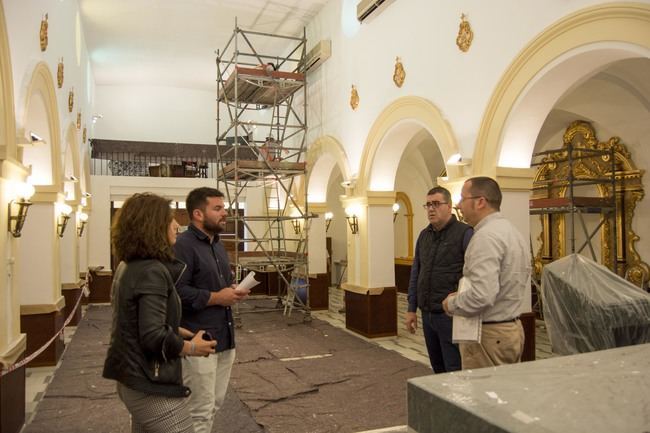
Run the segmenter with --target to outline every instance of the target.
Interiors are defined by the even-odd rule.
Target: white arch
[[[506,71],[495,90],[484,115],[477,139],[473,165],[475,173],[495,175],[497,165],[508,167],[528,167],[536,138],[547,114],[561,96],[611,63],[628,58],[650,56],[650,5],[639,3],[610,3],[583,9],[562,19],[539,35],[521,52]]]

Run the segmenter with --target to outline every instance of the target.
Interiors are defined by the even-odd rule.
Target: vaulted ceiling
[[[305,25],[316,16],[328,0],[80,0],[81,18],[94,75],[98,85],[120,84],[173,86],[203,89],[216,89],[215,51],[223,48],[232,34],[236,22],[242,29],[283,35],[301,36]],[[281,40],[274,39],[272,43],[279,44]]]

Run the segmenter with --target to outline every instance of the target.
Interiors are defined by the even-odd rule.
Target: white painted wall
[[[195,188],[204,186],[217,187],[216,179],[187,178],[135,177],[91,176],[91,184],[93,192],[93,207],[88,226],[89,246],[88,265],[91,267],[102,266],[106,269],[110,269],[110,208],[112,200],[123,200],[135,193],[150,192],[164,196],[175,201],[184,201],[189,191]]]
[[[326,133],[335,137],[342,143],[349,158],[352,172],[358,172],[364,142],[373,123],[381,111],[400,96],[417,95],[427,99],[439,107],[450,124],[464,154],[473,154],[476,138],[487,103],[498,81],[515,56],[538,34],[565,15],[587,6],[604,2],[589,0],[568,1],[552,0],[541,2],[530,0],[515,2],[504,0],[481,2],[466,0],[459,2],[416,0],[392,2],[379,14],[360,25],[356,21],[356,0],[330,1],[306,30],[310,45],[321,39],[332,39],[332,57],[321,66],[318,73],[309,75],[309,93],[314,113],[310,115],[310,121],[318,126],[311,134]],[[461,13],[466,13],[474,32],[474,42],[468,53],[462,53],[455,44]],[[396,56],[400,56],[406,71],[406,79],[402,88],[397,88],[391,80]],[[350,88],[354,83],[360,95],[360,107],[354,112],[349,106]]]
[[[37,305],[41,304],[50,305],[56,303],[61,293],[59,267],[55,258],[59,253],[59,240],[56,234],[55,225],[55,211],[53,203],[35,203],[30,206],[29,213],[22,231],[17,265],[18,279],[20,283],[20,305]]]
[[[214,92],[183,88],[147,86],[113,86],[103,85],[97,87],[95,111],[105,116],[97,122],[94,137],[104,139],[127,140],[177,143],[214,144],[217,130],[216,117],[216,84]]]
[[[56,88],[57,103],[61,135],[60,139],[63,144],[67,125],[71,122],[76,123],[77,112],[82,112],[82,127],[77,131],[79,144],[81,143],[83,127],[88,127],[88,137],[92,137],[92,122],[94,90],[94,79],[90,65],[82,26],[80,22],[80,38],[78,42],[76,37],[77,15],[79,11],[78,0],[57,1],[53,0],[4,0],[3,4],[8,32],[14,85],[14,100],[16,112],[16,121],[18,128],[24,127],[25,117],[26,90],[33,70],[37,63],[42,61],[47,64],[52,74],[53,80],[56,86],[57,67],[60,57],[64,60],[64,82],[62,88]],[[48,12],[48,46],[45,52],[40,51],[39,34],[41,18]],[[72,112],[68,112],[68,97],[70,89],[74,90],[74,106]],[[79,44],[80,57],[77,61],[77,44]]]

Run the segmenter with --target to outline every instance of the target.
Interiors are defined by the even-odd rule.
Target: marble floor
[[[394,351],[409,359],[428,366],[429,362],[421,328],[414,334],[408,333],[404,328],[404,313],[406,309],[406,296],[398,293],[398,335],[394,337],[368,339],[358,334],[347,331],[358,338],[374,343],[385,349]],[[58,366],[26,368],[26,425],[30,422],[36,411],[39,402],[42,398]],[[313,317],[325,321],[338,328],[345,329],[345,318],[343,296],[343,290],[332,286],[329,291],[330,299],[330,310],[312,312]],[[536,327],[536,359],[545,359],[553,356],[550,344],[543,321],[538,320]],[[65,329],[64,335],[66,346],[73,336],[77,327],[69,327]],[[376,432],[405,431],[403,425],[393,428],[383,429]],[[85,306],[82,313],[85,314]]]

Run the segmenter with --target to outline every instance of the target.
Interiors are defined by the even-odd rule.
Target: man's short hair
[[[440,194],[442,194],[446,202],[451,204],[451,195],[450,191],[445,188],[440,186],[436,186],[428,191],[427,195]]]
[[[186,209],[188,213],[189,218],[193,220],[193,210],[198,209],[204,211],[207,204],[207,199],[211,197],[224,197],[224,194],[218,190],[214,188],[208,187],[201,187],[193,190],[189,193],[186,199]]]
[[[470,193],[476,197],[480,196],[485,198],[491,208],[500,211],[500,207],[502,200],[502,193],[498,184],[495,180],[489,177],[482,176],[478,177],[474,177],[467,180],[471,182]]]

